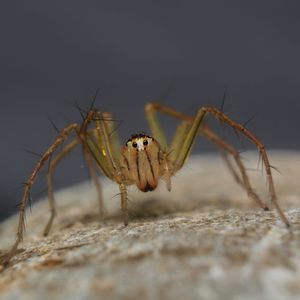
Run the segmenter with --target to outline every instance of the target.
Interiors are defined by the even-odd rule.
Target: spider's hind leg
[[[235,148],[227,142],[226,142],[218,136],[210,129],[205,125],[199,133],[203,135],[213,142],[218,147],[223,158],[228,168],[236,182],[243,188],[244,188],[250,198],[251,198],[263,209],[267,211],[269,210],[269,207],[264,203],[253,189],[251,185],[244,165],[242,161],[239,153],[236,148]],[[228,156],[229,153],[233,158],[240,172],[242,179],[238,174]]]
[[[44,229],[43,233],[44,237],[48,235],[53,223],[53,221],[56,215],[55,201],[53,187],[53,177],[54,171],[56,167],[61,160],[63,158],[67,155],[78,145],[79,141],[78,139],[75,139],[62,149],[62,151],[53,158],[50,162],[47,174],[48,195],[48,199],[50,210],[50,217]]]
[[[274,206],[283,222],[288,227],[290,227],[290,224],[279,204],[276,193],[271,170],[271,166],[269,160],[265,147],[255,135],[253,134],[246,128],[242,125],[234,121],[227,116],[222,112],[216,108],[212,107],[203,107],[197,112],[196,118],[203,118],[209,114],[218,120],[228,125],[233,129],[241,133],[253,143],[257,148],[260,154],[266,171],[269,188],[269,192],[271,200],[271,204]]]
[[[59,134],[54,142],[44,153],[39,160],[34,168],[31,172],[26,182],[22,198],[20,203],[19,210],[19,220],[17,230],[16,238],[15,242],[7,254],[1,259],[1,263],[6,266],[8,265],[11,259],[15,254],[19,244],[23,239],[25,228],[25,221],[26,209],[30,194],[31,188],[39,172],[55,151],[68,137],[70,134],[78,129],[78,124],[74,123],[61,130]]]

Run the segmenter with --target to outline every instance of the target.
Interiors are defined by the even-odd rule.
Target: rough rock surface
[[[213,155],[202,155],[191,159],[189,163],[172,181],[173,187],[172,192],[167,192],[162,181],[158,191],[142,194],[133,187],[129,189],[130,205],[130,225],[125,228],[120,217],[117,185],[104,180],[103,187],[108,214],[105,223],[99,223],[95,189],[88,182],[56,193],[58,214],[49,237],[42,237],[41,233],[48,217],[47,201],[38,202],[27,215],[27,233],[18,253],[13,259],[9,267],[0,271],[0,299],[197,299],[300,299],[300,195],[299,176],[300,154],[293,152],[271,152],[271,161],[282,173],[273,172],[279,199],[292,224],[292,231],[287,230],[274,211],[266,212],[258,208],[232,178],[221,159]],[[17,220],[15,215],[0,225],[0,248],[2,255],[13,242]],[[267,201],[265,179],[260,172],[249,171],[254,186],[261,194],[263,199]],[[248,168],[257,168],[257,156],[250,154],[244,159]]]

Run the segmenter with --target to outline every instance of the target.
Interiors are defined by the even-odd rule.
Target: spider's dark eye
[[[144,146],[148,145],[148,141],[146,140],[144,140],[143,143],[143,145],[146,145]]]
[[[135,142],[133,142],[132,145],[135,149],[137,147],[137,143]]]

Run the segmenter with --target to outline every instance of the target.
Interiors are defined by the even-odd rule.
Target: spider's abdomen
[[[143,134],[133,135],[127,142],[125,147],[123,148],[121,158],[121,163],[124,175],[129,183],[135,183],[139,189],[144,192],[152,191],[157,187],[159,179],[161,175],[161,171],[159,154],[161,150],[158,142],[151,137]]]

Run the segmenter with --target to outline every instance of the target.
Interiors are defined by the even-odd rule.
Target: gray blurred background
[[[147,130],[143,109],[145,102],[159,101],[193,115],[198,107],[205,105],[212,105],[220,107],[225,89],[226,95],[224,111],[242,124],[254,115],[254,119],[247,125],[265,144],[268,149],[298,149],[299,139],[300,55],[300,5],[298,1],[80,1],[3,1],[0,5],[0,111],[1,117],[0,218],[4,218],[15,210],[22,193],[22,186],[38,158],[24,150],[42,153],[55,138],[56,133],[49,119],[60,129],[70,122],[80,121],[80,115],[74,107],[75,100],[83,108],[88,108],[95,93],[99,89],[96,105],[100,109],[112,111],[116,119],[123,121],[119,127],[121,139],[125,142],[131,133]],[[82,158],[80,148],[63,162],[56,172],[56,189],[87,179],[87,173]],[[248,143],[242,142],[223,126],[215,126],[221,136],[228,138],[241,149],[252,148]],[[45,194],[44,172],[37,181],[32,193],[33,201]],[[196,151],[210,151],[214,149],[206,140],[198,144]],[[170,133],[176,124],[165,117],[167,129]]]

